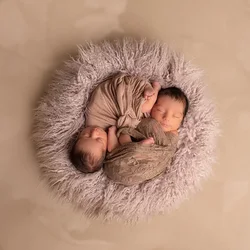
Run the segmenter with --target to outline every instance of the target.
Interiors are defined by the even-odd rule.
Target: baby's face
[[[181,125],[184,115],[184,104],[180,101],[174,99],[168,96],[159,96],[151,112],[151,117],[152,117],[160,123],[162,127],[165,132],[174,131],[176,131]]]
[[[76,144],[76,146],[80,149],[82,148],[85,152],[87,151],[92,153],[96,155],[98,157],[100,156],[101,158],[102,153],[106,151],[107,149],[107,134],[102,128],[96,127],[86,127],[81,133],[78,140]]]

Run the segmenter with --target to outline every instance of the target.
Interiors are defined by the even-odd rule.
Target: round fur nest
[[[144,39],[140,40],[125,38],[113,41],[104,41],[97,44],[88,42],[85,47],[80,47],[78,56],[66,62],[63,70],[59,71],[54,81],[50,83],[35,112],[35,118],[33,134],[33,139],[37,150],[37,154],[41,176],[48,184],[53,192],[61,199],[70,203],[89,217],[101,217],[108,220],[116,219],[128,222],[135,222],[146,217],[161,213],[178,206],[193,191],[198,189],[201,181],[211,173],[211,165],[214,160],[215,139],[218,134],[217,120],[215,116],[214,106],[210,100],[205,97],[204,86],[201,80],[201,71],[186,62],[183,57],[160,42],[151,42]],[[176,86],[182,89],[188,97],[190,104],[190,108],[179,134],[179,144],[172,165],[161,175],[140,185],[127,187],[114,183],[105,176],[102,170],[93,174],[85,174],[78,172],[69,160],[69,154],[72,144],[72,140],[84,124],[84,113],[90,93],[96,85],[109,76],[118,72],[124,72],[131,75],[136,75],[161,82],[163,88],[170,86]]]

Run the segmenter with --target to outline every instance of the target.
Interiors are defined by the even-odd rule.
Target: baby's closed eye
[[[173,117],[178,119],[182,119],[183,115],[178,113],[179,114],[174,114]]]

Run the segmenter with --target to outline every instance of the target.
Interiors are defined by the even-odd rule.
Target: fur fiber
[[[98,217],[107,220],[118,220],[133,223],[153,215],[160,214],[178,207],[192,192],[198,190],[202,180],[208,177],[211,172],[211,166],[216,158],[214,153],[218,132],[218,124],[213,103],[206,96],[204,85],[201,79],[201,71],[184,60],[183,56],[173,51],[166,45],[159,42],[151,42],[145,39],[122,38],[112,41],[103,41],[99,43],[89,43],[79,48],[78,56],[67,61],[63,69],[58,71],[54,81],[49,84],[47,90],[41,98],[34,117],[33,140],[35,144],[41,177],[45,180],[53,192],[59,199],[70,203],[89,217]],[[159,81],[163,87],[176,86],[182,89],[189,99],[190,105],[189,111],[180,130],[178,148],[170,168],[163,174],[140,185],[128,187],[113,183],[104,174],[102,170],[93,174],[83,174],[77,171],[69,160],[69,154],[72,144],[72,140],[84,124],[84,114],[89,96],[94,87],[109,76],[118,72],[122,72],[133,75],[138,75],[147,79]]]

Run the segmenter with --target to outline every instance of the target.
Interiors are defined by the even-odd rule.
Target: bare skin
[[[162,127],[165,132],[169,132],[178,133],[177,131],[181,124],[184,117],[184,108],[185,108],[184,104],[180,101],[178,101],[168,96],[159,96],[151,112],[151,117],[152,117],[160,123]]]

